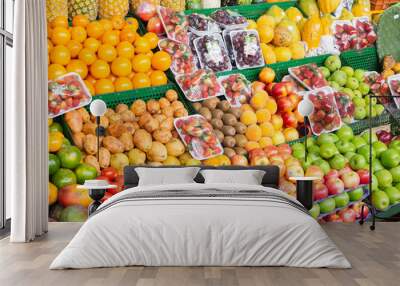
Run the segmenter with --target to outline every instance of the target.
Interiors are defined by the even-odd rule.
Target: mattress
[[[313,219],[299,202],[279,190],[262,186],[222,184],[192,184],[153,186],[142,186],[129,189],[114,196],[101,205],[95,214],[91,216],[68,245],[51,264],[50,269],[112,267],[141,265],[146,266],[272,266],[350,268],[350,264],[341,252],[331,240],[317,222]]]

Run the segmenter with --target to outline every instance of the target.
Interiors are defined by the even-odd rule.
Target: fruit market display
[[[169,54],[163,51],[151,51],[157,47],[159,39],[156,34],[149,32],[142,36],[137,35],[138,24],[137,20],[133,18],[124,19],[118,16],[113,16],[110,20],[104,19],[97,21],[89,21],[86,16],[79,15],[72,18],[72,27],[68,26],[67,18],[59,16],[48,24],[49,81],[74,71],[84,80],[86,86],[92,95],[117,92],[153,86],[165,85],[168,81],[165,72],[170,68],[171,58]]]

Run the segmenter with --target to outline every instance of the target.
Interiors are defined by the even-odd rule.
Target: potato
[[[164,128],[170,131],[172,131],[174,128],[174,119],[172,118],[166,118],[165,120],[160,123],[160,128]]]
[[[220,101],[217,106],[218,106],[218,108],[224,112],[227,112],[231,107],[228,101],[224,100],[222,101]]]
[[[136,148],[131,150],[128,153],[129,164],[132,165],[141,165],[145,164],[146,158],[146,154],[142,151]]]
[[[146,105],[147,107],[147,111],[151,114],[157,114],[160,110],[160,106],[159,102],[153,99],[152,99],[148,101]]]
[[[74,133],[72,134],[72,138],[74,145],[78,147],[79,149],[83,149],[83,145],[84,139],[86,135],[82,132],[77,132],[79,133]]]
[[[83,120],[81,114],[77,110],[73,110],[66,113],[65,112],[64,119],[65,121],[68,126],[71,130],[72,132],[77,133],[82,131],[83,125]]]
[[[103,140],[103,146],[111,152],[112,154],[121,153],[124,151],[124,147],[123,143],[116,138],[112,136],[106,136]]]
[[[236,117],[232,114],[227,113],[222,116],[222,120],[225,125],[234,126],[237,122],[237,121]]]
[[[83,147],[86,153],[90,155],[94,155],[97,154],[98,146],[97,140],[97,136],[96,136],[92,134],[87,134],[89,135],[86,135],[83,141]]]
[[[222,129],[223,125],[224,125],[222,120],[221,119],[213,118],[210,122],[214,129],[218,129],[218,130]]]
[[[85,155],[84,161],[83,159],[84,163],[85,163],[95,168],[96,168],[98,174],[102,173],[101,172],[100,165],[96,157],[92,155],[87,155],[86,157]]]
[[[193,107],[196,112],[198,112],[202,106],[203,105],[199,102],[196,102],[192,104]]]
[[[212,117],[213,118],[218,119],[222,119],[222,117],[224,114],[225,113],[221,110],[219,109],[215,109],[211,111]]]
[[[202,102],[202,106],[207,108],[212,111],[213,110],[216,108],[218,103],[219,103],[219,99],[217,98],[211,98],[207,99]]]
[[[188,111],[184,108],[178,108],[180,109],[176,109],[174,112],[174,117],[176,118],[188,116]]]
[[[129,160],[127,156],[125,154],[121,153],[117,153],[112,155],[111,156],[110,163],[111,167],[115,168],[118,172],[119,174],[123,174],[123,171],[125,167],[129,165]]]
[[[220,142],[223,142],[224,138],[224,133],[223,135],[222,131],[215,129],[214,128],[214,133]]]
[[[150,150],[152,143],[152,137],[150,133],[143,129],[137,129],[134,135],[133,140],[135,147],[136,147],[145,152],[146,152],[149,150]]]
[[[154,131],[153,136],[154,139],[159,142],[165,144],[169,142],[172,138],[172,134],[171,134],[170,130],[164,128],[160,128],[160,129]]]
[[[184,108],[184,106],[182,102],[177,100],[171,103],[171,107],[174,109],[175,112],[177,109]]]
[[[88,121],[90,122],[88,122],[83,125],[82,132],[85,134],[91,134],[96,135],[97,125],[95,123]]]
[[[114,114],[115,114],[115,111],[111,108],[107,108],[107,110],[105,114],[104,115],[105,117],[109,117]]]
[[[211,113],[209,109],[205,107],[202,107],[201,109],[200,107],[199,114],[206,118],[207,121],[209,121],[213,118],[212,117]]]
[[[102,147],[101,146],[99,153],[99,164],[101,168],[106,168],[110,165],[110,161],[111,155],[109,151],[106,148]]]
[[[223,146],[232,148],[235,147],[236,143],[236,141],[234,137],[230,136],[225,136],[223,142]]]
[[[178,93],[174,90],[171,89],[167,91],[165,95],[166,99],[170,101],[171,102],[176,101],[178,98]]]
[[[156,119],[152,118],[144,125],[144,127],[147,131],[151,133],[158,129],[160,124],[159,123]]]
[[[126,132],[119,137],[120,142],[124,145],[124,150],[127,151],[128,151],[134,148],[133,139],[132,135],[130,133]]]
[[[247,155],[248,152],[246,151],[247,150],[241,147],[235,147],[234,149],[237,154],[240,155]]]
[[[171,103],[167,100],[169,99],[167,99],[163,97],[164,98],[160,98],[158,102],[159,102],[160,108],[162,109],[171,105]]]
[[[80,114],[84,123],[89,122],[90,120],[90,115],[86,109],[84,108],[80,108],[76,110],[80,113]]]
[[[228,112],[233,115],[234,115],[236,119],[239,119],[241,115],[242,112],[241,112],[240,108],[231,108]]]
[[[114,123],[116,124],[111,124],[107,130],[107,134],[117,138],[121,136],[123,133],[128,132],[123,124],[124,123]]]
[[[143,115],[146,111],[146,103],[142,100],[135,100],[133,104],[132,104],[130,109],[134,114],[135,116],[139,116]]]
[[[105,128],[108,128],[109,124],[109,118],[104,116],[100,117],[100,125]]]
[[[181,163],[176,157],[172,156],[168,156],[166,160],[161,163],[165,166],[180,166],[181,164]]]
[[[126,122],[124,123],[123,124],[123,125],[126,130],[126,132],[130,133],[132,135],[136,132],[134,131],[138,128],[135,128],[135,124],[131,122]]]
[[[123,111],[129,110],[129,108],[126,104],[120,103],[122,104],[118,104],[115,108],[115,112],[120,113],[125,112]]]
[[[151,120],[153,118],[151,114],[147,112],[145,113],[144,114],[140,116],[138,123],[141,128],[143,128],[147,122]]]
[[[152,117],[157,120],[160,124],[168,118],[163,114],[157,114]]]
[[[173,117],[174,115],[174,110],[172,106],[167,106],[169,107],[165,107],[162,111],[162,115],[163,114],[167,117]]]
[[[121,115],[117,113],[112,114],[109,118],[109,123],[110,125],[116,123],[123,123],[121,117]]]
[[[243,123],[239,122],[237,122],[234,126],[234,127],[236,131],[236,133],[240,134],[244,134],[245,133],[247,128]]]
[[[183,143],[179,139],[173,138],[166,144],[167,153],[169,156],[173,156],[176,157],[181,155],[184,154],[185,150],[185,147]]]
[[[126,110],[120,113],[122,121],[125,122],[133,122],[135,120],[135,116],[131,110]]]
[[[163,166],[162,162],[157,162],[147,161],[146,164],[148,166],[155,167],[159,167]]]
[[[161,143],[156,141],[154,141],[151,146],[150,150],[148,150],[147,155],[147,156],[150,161],[157,162],[161,162],[167,159],[167,150],[165,146]]]
[[[246,136],[242,134],[236,134],[234,137],[236,141],[236,146],[241,147],[243,147],[244,148],[248,141]]]
[[[231,126],[225,126],[227,125],[223,126],[221,130],[225,136],[233,136],[237,133],[236,132],[235,128]]]
[[[226,147],[225,149],[224,147],[224,155],[228,156],[230,158],[234,156],[235,154],[236,156],[236,153],[234,149]]]

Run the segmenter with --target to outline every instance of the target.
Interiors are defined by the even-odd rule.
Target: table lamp
[[[308,122],[308,118],[312,113],[314,109],[312,102],[306,98],[303,97],[303,100],[299,102],[298,107],[298,111],[304,118],[304,134],[305,138],[304,142],[305,146],[305,162],[307,159],[307,136],[308,130],[307,126]]]
[[[100,125],[100,118],[106,113],[107,109],[106,103],[102,100],[98,99],[94,99],[90,105],[90,111],[93,116],[95,116],[96,120],[97,128],[96,127],[97,145],[97,158],[98,162],[100,160],[99,156],[100,144],[100,136],[104,136],[105,132],[105,128]]]

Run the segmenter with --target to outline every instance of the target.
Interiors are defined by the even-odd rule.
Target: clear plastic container
[[[172,63],[170,68],[174,75],[190,74],[197,70],[197,60],[188,46],[182,43],[172,40],[168,39],[164,39],[159,41],[158,45],[160,50],[166,51],[170,55],[172,59]]]
[[[294,90],[296,92],[303,92],[307,90],[297,81],[290,75],[286,75],[282,78],[281,82],[289,82],[293,84]]]
[[[305,98],[311,101],[314,108],[312,113],[309,117],[312,131],[315,135],[319,135],[323,133],[327,133],[332,132],[340,128],[342,124],[342,122],[335,98],[334,91],[331,87],[325,87],[309,91],[304,93]]]
[[[225,91],[225,96],[227,100],[232,107],[239,107],[250,100],[252,94],[251,93],[250,83],[244,75],[238,73],[219,77],[218,80],[224,89]]]
[[[220,31],[218,24],[212,19],[211,18],[201,14],[194,13],[189,15],[188,14],[189,31],[193,33],[198,36],[201,36],[214,33],[219,33]]]
[[[194,158],[198,160],[203,160],[217,156],[223,154],[223,148],[220,142],[214,132],[213,128],[209,122],[203,116],[195,114],[190,116],[178,118],[174,119],[174,125],[181,139],[188,148],[189,152],[192,156]]]
[[[371,22],[368,17],[359,17],[353,19],[352,22],[357,31],[357,40],[358,38],[356,49],[362,49],[368,46],[372,45],[376,42],[377,36],[374,30],[373,24]]]
[[[187,99],[193,102],[200,101],[210,98],[224,95],[224,89],[213,72],[205,71],[207,70],[200,69],[191,74],[180,75],[176,77],[176,81],[183,92]]]
[[[334,38],[335,48],[342,52],[348,50],[357,48],[358,44],[357,30],[353,24],[350,20],[337,20],[332,23],[331,27],[331,31]]]
[[[261,51],[259,36],[257,30],[234,30],[230,32],[230,38],[235,59],[236,65],[238,69],[243,69],[261,67],[265,64],[263,55]]]
[[[176,41],[181,42],[187,45],[189,44],[188,29],[188,22],[187,17],[184,13],[175,11],[171,9],[160,6],[158,6],[157,9],[158,16],[160,17],[163,26],[168,38]]]
[[[216,21],[221,28],[221,29],[232,30],[241,29],[245,29],[248,25],[247,19],[238,13],[230,10],[217,10],[210,15],[210,17]]]
[[[400,74],[396,74],[389,77],[387,80],[392,96],[400,96]],[[393,99],[398,109],[399,107],[400,109],[400,97],[393,97]]]
[[[350,96],[343,92],[337,91],[335,89],[335,94],[334,92],[337,108],[338,106],[339,113],[343,122],[347,124],[354,122],[354,115],[355,107],[350,97]]]
[[[236,67],[235,58],[235,54],[234,56],[232,44],[230,37],[230,30],[223,30],[222,32],[222,36],[225,43],[226,49],[227,47],[228,54],[230,58],[232,67]]]
[[[328,83],[324,77],[321,71],[316,64],[312,63],[313,64],[308,64],[296,67],[291,68],[287,69],[289,70],[289,74],[305,87],[309,90],[311,90],[328,86]]]
[[[389,96],[391,93],[389,86],[389,85],[382,75],[375,71],[369,71],[371,72],[366,72],[364,75],[364,82],[368,84],[373,95],[377,96],[380,103],[385,104],[383,105],[389,104],[392,102],[391,98]]]
[[[91,101],[92,97],[84,82],[81,78],[79,74],[75,73],[69,73],[60,77],[55,80],[48,81],[48,114],[49,118],[54,118],[63,114],[69,111],[88,105]]]
[[[207,69],[215,72],[228,71],[232,70],[232,66],[229,58],[227,49],[222,38],[220,34],[214,34],[210,35],[206,35],[198,38],[194,40],[194,44],[198,58],[203,69]]]
[[[216,8],[220,8],[221,6],[221,0],[202,0],[201,3],[202,9]]]

